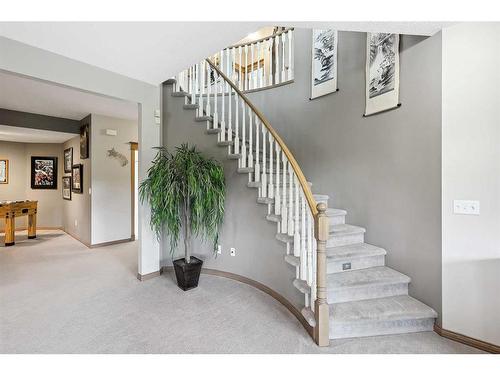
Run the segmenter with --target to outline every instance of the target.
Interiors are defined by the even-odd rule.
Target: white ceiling
[[[439,22],[16,22],[1,22],[0,27],[0,35],[77,60],[133,78],[156,85],[164,81],[183,69],[226,46],[231,45],[260,28],[274,24],[312,28],[335,28],[340,30],[355,31],[395,32],[405,34],[432,35],[450,23]]]
[[[138,116],[138,107],[136,103],[129,102],[84,92],[78,90],[24,77],[6,73],[0,71],[0,108],[33,113],[76,120],[80,120],[91,113],[108,116],[131,120],[137,120]]]
[[[60,132],[26,128],[2,125],[0,125],[0,141],[18,142],[27,143],[63,143],[72,138],[78,136],[77,134]]]

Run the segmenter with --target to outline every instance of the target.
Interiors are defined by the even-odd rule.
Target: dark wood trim
[[[279,302],[291,312],[303,326],[312,338],[313,332],[313,327],[311,327],[303,316],[301,312],[289,301],[283,296],[277,292],[265,285],[261,283],[241,275],[236,274],[224,271],[217,270],[213,269],[202,268],[201,273],[231,279],[251,286],[267,294],[272,297]],[[173,266],[163,266],[160,273],[173,271]]]
[[[0,108],[0,123],[4,125],[35,129],[54,131],[58,131],[67,133],[80,134],[80,121],[76,120],[31,113]]]
[[[162,274],[162,270],[160,270],[154,272],[142,275],[138,273],[137,275],[137,279],[140,281],[145,281],[156,277],[161,275]]]
[[[93,248],[97,248],[102,247],[114,245],[128,242],[132,242],[134,240],[131,238],[126,238],[128,239],[117,240],[105,242],[97,244],[90,245],[89,247],[93,249]]]
[[[434,327],[434,331],[441,336],[446,338],[487,352],[495,354],[500,354],[500,346],[480,340],[455,332],[445,329],[435,323]]]

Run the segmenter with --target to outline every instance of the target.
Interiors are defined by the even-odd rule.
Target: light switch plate
[[[469,200],[454,200],[453,203],[453,213],[455,214],[468,215],[479,215],[480,213],[480,203],[479,201]]]

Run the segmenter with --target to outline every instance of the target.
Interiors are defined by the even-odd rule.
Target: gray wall
[[[61,144],[47,144],[10,142],[0,141],[0,159],[9,159],[9,184],[0,184],[0,200],[38,200],[37,227],[44,227],[61,228],[63,219],[61,211],[62,203],[62,185],[61,177],[63,169],[62,158],[62,148]],[[53,156],[58,157],[58,185],[56,190],[43,190],[31,189],[31,156]],[[21,217],[16,219],[16,228],[27,228],[27,217]],[[0,229],[3,230],[5,225],[4,220],[0,220]]]
[[[284,262],[285,246],[275,239],[276,231],[276,224],[268,222],[265,218],[267,211],[267,206],[256,203],[257,191],[247,187],[248,175],[236,173],[237,161],[227,159],[227,148],[216,147],[216,135],[205,135],[206,123],[194,121],[195,111],[183,109],[184,98],[171,98],[171,86],[165,85],[163,91],[163,143],[173,152],[174,147],[186,142],[192,145],[196,145],[204,154],[215,158],[223,163],[226,177],[227,191],[225,220],[220,235],[220,243],[223,248],[223,253],[215,258],[212,251],[212,244],[207,242],[201,242],[197,240],[193,242],[194,255],[204,259],[204,267],[231,272],[251,278],[268,286],[283,295],[290,301],[298,306],[303,305],[303,297],[292,285],[296,270]],[[182,256],[182,245],[172,256],[168,240],[164,238],[161,247],[161,265],[171,264],[172,257],[177,258]],[[229,253],[231,247],[236,247],[236,257],[231,257]]]
[[[79,135],[63,143],[63,149],[73,147],[73,164],[83,164],[83,188],[81,194],[72,192],[72,201],[63,200],[63,229],[74,237],[78,239],[86,245],[90,245],[91,241],[90,207],[90,200],[89,189],[91,182],[91,159],[80,159],[80,139]],[[69,173],[65,174],[62,168],[62,175],[72,175]]]
[[[400,100],[403,106],[396,110],[370,117],[364,118],[365,53],[366,33],[339,32],[338,62],[339,92],[310,101],[311,30],[295,29],[295,83],[278,88],[250,94],[250,98],[279,132],[298,160],[306,176],[313,184],[313,191],[330,195],[330,206],[348,210],[347,222],[367,228],[366,241],[387,249],[387,264],[411,277],[410,294],[441,312],[441,33],[429,38],[403,35],[401,39],[401,53]]]
[[[91,179],[92,193],[91,199],[92,227],[91,241],[92,245],[131,238],[131,187],[130,142],[137,142],[137,135],[138,129],[137,122],[106,116],[92,114],[91,121],[91,145],[92,175]],[[121,166],[118,160],[108,157],[107,151],[112,148],[125,156],[129,162],[126,166]],[[117,136],[109,136],[105,134],[105,129],[113,129],[117,131]]]

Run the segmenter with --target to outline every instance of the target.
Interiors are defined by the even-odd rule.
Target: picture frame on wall
[[[381,33],[367,33],[366,56],[365,110],[364,117],[384,112],[400,107],[399,99],[400,77],[399,54],[399,47],[400,39],[399,34]]]
[[[0,184],[8,184],[9,180],[9,160],[5,159],[0,159]]]
[[[338,82],[338,34],[337,30],[329,29],[312,29],[312,49],[311,72],[311,100],[334,92],[338,91],[337,80]]]
[[[79,193],[79,194],[83,193],[83,165],[81,164],[76,164],[72,166],[72,174],[71,189],[73,193]]]
[[[31,156],[31,189],[57,189],[58,169],[58,157],[35,156]]]
[[[89,119],[87,118],[83,120],[82,119],[82,124],[80,127],[80,159],[87,159],[89,158],[89,154],[90,132],[90,122],[85,120]]]
[[[73,161],[73,148],[71,147],[69,148],[64,150],[64,173],[71,173],[72,169]]]
[[[68,200],[72,200],[71,191],[72,193],[72,177],[70,176],[63,176],[62,179],[62,193],[63,199]]]

